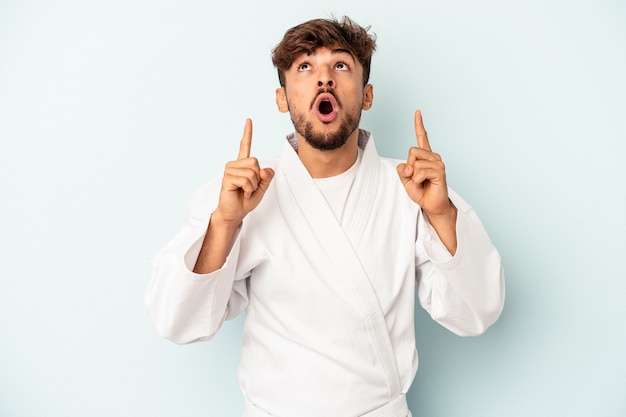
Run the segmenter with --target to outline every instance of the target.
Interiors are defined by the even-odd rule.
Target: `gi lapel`
[[[367,144],[348,203],[350,218],[345,222],[346,230],[342,229],[331,210],[290,143],[286,143],[281,158],[281,167],[277,174],[278,186],[285,186],[283,191],[278,192],[279,206],[287,223],[301,245],[308,250],[318,254],[324,254],[324,259],[319,260],[320,279],[325,279],[340,292],[345,300],[358,312],[366,327],[375,352],[382,366],[389,389],[389,401],[401,394],[401,386],[397,364],[385,319],[377,295],[365,270],[354,248],[361,238],[373,206],[379,178],[379,166],[375,148],[372,143]],[[368,141],[370,135],[362,131],[359,138],[360,144]],[[342,279],[334,279],[339,275]]]
[[[354,249],[358,248],[360,242],[369,219],[371,215],[379,183],[380,166],[376,149],[370,133],[360,129],[358,142],[360,148],[364,150],[360,167],[349,195],[344,213],[344,220],[342,226],[346,234],[350,240]]]

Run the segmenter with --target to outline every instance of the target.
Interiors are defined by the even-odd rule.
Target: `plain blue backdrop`
[[[0,1],[0,188],[3,194],[0,221],[0,415],[9,417],[192,416],[238,417],[243,409],[237,375],[242,318],[227,324],[212,342],[179,347],[156,336],[143,306],[143,296],[150,273],[149,260],[181,226],[184,202],[203,183],[221,172],[225,162],[235,157],[246,116],[254,120],[253,153],[262,160],[279,152],[283,136],[292,129],[288,117],[275,110],[274,93],[277,83],[269,53],[287,28],[310,18],[347,14],[379,35],[371,79],[376,91],[373,109],[363,114],[362,126],[374,132],[381,154],[402,159],[414,141],[412,112],[422,109],[433,149],[445,158],[449,183],[474,206],[502,255],[507,279],[507,302],[501,320],[480,338],[459,338],[433,323],[423,310],[415,311],[420,367],[408,400],[415,416],[437,417],[622,416],[626,414],[626,169],[626,3],[616,0],[575,0],[389,1],[367,4],[354,0],[299,3],[278,0],[221,2],[192,0]]]

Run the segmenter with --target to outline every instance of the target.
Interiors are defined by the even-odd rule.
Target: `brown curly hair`
[[[363,68],[363,81],[365,86],[369,79],[371,59],[376,47],[376,38],[374,34],[369,34],[370,27],[361,27],[346,16],[340,20],[334,19],[314,19],[293,27],[286,32],[282,40],[272,51],[272,62],[277,69],[280,86],[285,87],[285,73],[291,66],[296,58],[304,53],[311,54],[319,47],[336,47],[345,49],[354,55]]]

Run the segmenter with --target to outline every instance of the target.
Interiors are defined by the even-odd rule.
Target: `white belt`
[[[402,394],[394,400],[376,409],[361,416],[362,417],[411,417],[411,414],[409,410],[405,395]],[[243,417],[271,417],[272,415],[267,413],[246,400],[245,403],[245,407]]]

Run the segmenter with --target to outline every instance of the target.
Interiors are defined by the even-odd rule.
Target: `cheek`
[[[304,95],[300,93],[295,89],[287,92],[287,101],[291,109],[292,108],[300,108],[308,107],[307,99]]]
[[[349,96],[350,97],[349,102],[355,106],[361,106],[364,100],[364,91],[360,88],[357,87],[350,91]]]

